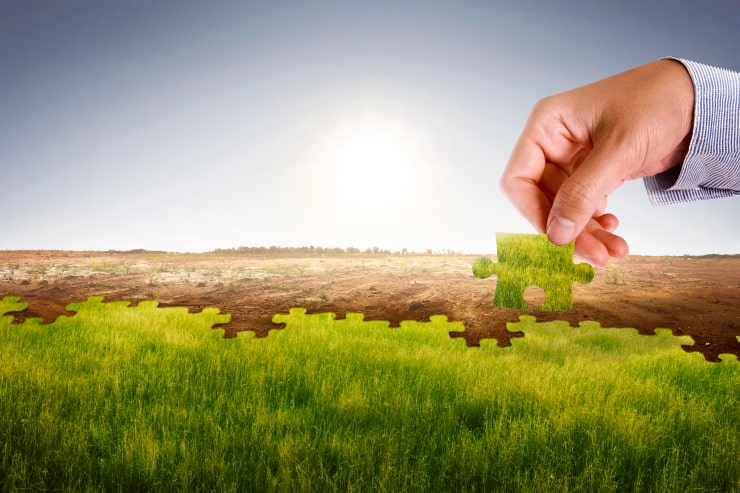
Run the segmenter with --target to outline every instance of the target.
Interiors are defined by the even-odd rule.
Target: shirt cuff
[[[643,178],[650,202],[654,205],[663,205],[672,203],[728,197],[738,194],[740,189],[740,73],[701,64],[692,61],[669,57],[683,64],[689,73],[693,82],[695,96],[693,133],[688,152],[683,164],[656,176]]]

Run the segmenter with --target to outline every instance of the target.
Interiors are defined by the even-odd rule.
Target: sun
[[[343,204],[356,212],[373,213],[386,213],[405,204],[411,192],[412,171],[413,165],[410,150],[392,136],[367,134],[348,139],[337,153],[334,162],[334,175],[336,191]]]

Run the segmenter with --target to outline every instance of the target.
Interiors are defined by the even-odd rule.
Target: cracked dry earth
[[[90,296],[103,296],[105,301],[131,301],[133,305],[142,300],[155,299],[163,306],[185,306],[195,313],[206,307],[216,307],[232,316],[231,322],[221,327],[230,338],[242,331],[254,331],[258,338],[283,327],[272,323],[273,314],[287,313],[291,307],[305,307],[309,313],[333,312],[342,319],[346,312],[363,312],[366,320],[388,320],[394,328],[403,320],[426,321],[432,315],[447,315],[450,321],[463,321],[466,330],[451,337],[464,337],[470,346],[477,346],[482,338],[495,338],[499,346],[509,345],[512,337],[522,336],[506,331],[506,322],[517,322],[520,314],[534,315],[539,321],[566,320],[573,326],[584,320],[598,321],[604,328],[636,328],[641,334],[652,334],[655,328],[670,328],[674,335],[690,335],[696,343],[683,349],[701,352],[708,361],[718,361],[721,353],[740,354],[740,256],[680,257],[633,257],[613,263],[608,269],[597,269],[593,282],[586,285],[574,284],[572,311],[544,312],[537,309],[545,299],[542,290],[532,286],[524,293],[530,309],[525,311],[494,307],[492,303],[496,279],[477,280],[470,269],[476,255],[360,255],[338,254],[322,256],[243,255],[226,253],[188,254],[137,252],[0,251],[0,296],[19,296],[29,305],[27,311],[12,314],[16,323],[38,316],[48,323],[61,314],[72,315],[64,309],[68,303],[83,301]]]

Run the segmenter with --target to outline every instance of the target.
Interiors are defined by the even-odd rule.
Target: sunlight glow
[[[411,173],[412,162],[407,149],[389,137],[377,135],[365,135],[350,140],[340,149],[336,157],[334,171],[336,190],[343,203],[357,212],[385,213],[402,205],[410,195]]]

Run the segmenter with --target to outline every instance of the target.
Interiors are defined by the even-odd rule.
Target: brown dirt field
[[[37,316],[50,323],[66,311],[65,305],[99,295],[107,301],[159,300],[161,306],[187,306],[193,313],[212,306],[232,315],[232,321],[223,327],[227,338],[249,329],[260,338],[281,327],[270,322],[274,314],[287,312],[292,307],[305,307],[309,313],[334,312],[341,319],[347,311],[364,313],[367,320],[389,320],[394,327],[402,320],[427,321],[430,315],[441,314],[465,324],[465,331],[452,337],[464,337],[470,346],[478,345],[482,338],[495,338],[500,346],[508,346],[513,335],[505,329],[506,322],[516,322],[521,314],[533,315],[539,320],[565,320],[576,326],[580,321],[593,320],[608,328],[634,327],[642,334],[652,334],[655,328],[670,328],[675,335],[691,335],[696,345],[683,347],[687,351],[699,351],[710,361],[717,361],[721,353],[740,354],[740,261],[740,256],[700,257],[632,257],[615,263],[608,269],[597,269],[594,281],[587,285],[574,284],[572,311],[544,312],[534,308],[544,301],[544,293],[534,286],[524,293],[530,309],[526,311],[498,308],[491,305],[496,284],[495,277],[481,281],[472,275],[471,266],[475,255],[334,255],[308,257],[269,255],[194,254],[38,251],[0,251],[0,296],[19,296],[30,305],[25,312],[13,314],[16,323]]]

